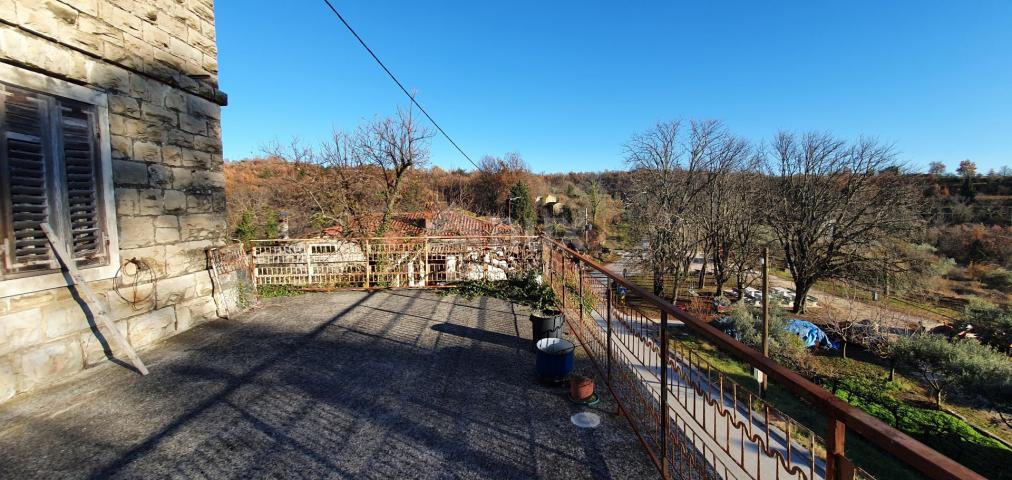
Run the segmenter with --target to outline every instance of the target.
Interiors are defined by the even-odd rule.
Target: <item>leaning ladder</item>
[[[52,230],[48,223],[42,223],[41,228],[46,235],[63,268],[70,274],[70,285],[76,286],[78,291],[83,295],[96,320],[100,321],[108,330],[109,334],[118,346],[128,357],[135,368],[143,375],[148,375],[148,370],[127,340],[109,318],[105,308],[84,280],[76,266],[72,256],[65,250],[65,245],[57,235]]]

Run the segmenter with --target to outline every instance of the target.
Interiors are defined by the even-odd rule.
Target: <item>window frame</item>
[[[97,142],[99,158],[97,175],[99,180],[96,190],[107,242],[108,260],[107,264],[80,268],[81,274],[87,282],[109,279],[115,277],[121,262],[118,239],[118,231],[111,154],[108,103],[108,95],[104,92],[6,64],[0,63],[0,81],[21,88],[90,105],[95,108]],[[0,280],[0,298],[68,286],[67,278],[62,271],[44,271],[33,275]]]

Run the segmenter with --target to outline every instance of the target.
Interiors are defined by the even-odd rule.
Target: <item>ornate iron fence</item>
[[[848,430],[914,471],[933,479],[967,479],[984,480],[981,476],[845,402],[834,395],[689,314],[554,240],[546,239],[544,245],[548,281],[561,300],[568,324],[592,359],[650,457],[654,460],[663,478],[834,479],[872,478],[849,459],[844,448]],[[696,352],[671,340],[672,322],[680,322],[722,350],[752,366],[811,406],[828,423],[824,438],[717,370]],[[616,301],[616,286],[623,287],[660,313],[651,316],[639,308]]]
[[[459,280],[505,279],[509,272],[541,268],[541,242],[538,237],[524,236],[482,236],[478,237],[427,237],[336,239],[262,240],[252,242],[252,259],[257,285],[287,285],[318,289],[354,288],[439,287]]]
[[[220,247],[212,248],[207,251],[210,273],[214,290],[214,296],[219,312],[219,316],[227,318],[231,315],[244,311],[257,302],[257,294],[255,286],[255,279],[249,256],[241,242]]]

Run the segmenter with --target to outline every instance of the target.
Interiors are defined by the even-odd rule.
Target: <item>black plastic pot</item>
[[[530,319],[532,330],[532,336],[531,349],[533,352],[538,341],[547,338],[561,338],[564,319],[562,312],[557,310],[544,310],[546,311],[536,312],[531,314]]]

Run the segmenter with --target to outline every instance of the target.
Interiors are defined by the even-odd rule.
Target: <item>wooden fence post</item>
[[[830,417],[828,425],[828,430],[826,438],[826,480],[853,480],[855,472],[853,464],[845,457],[845,445],[846,425],[841,421]]]

